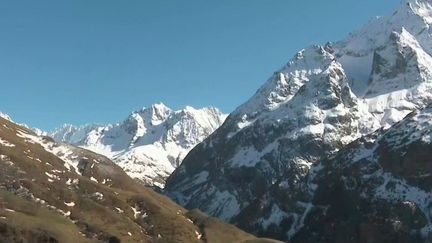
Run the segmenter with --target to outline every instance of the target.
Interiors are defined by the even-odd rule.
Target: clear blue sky
[[[0,2],[0,91],[0,110],[9,114],[17,121],[48,130],[65,123],[82,124],[95,122],[106,123],[123,120],[131,111],[160,101],[175,109],[188,105],[196,107],[215,106],[226,112],[230,112],[252,95],[274,71],[283,65],[299,50],[311,44],[319,44],[344,38],[348,33],[360,27],[374,16],[391,14],[401,0],[276,0],[126,0],[37,0],[6,0]]]

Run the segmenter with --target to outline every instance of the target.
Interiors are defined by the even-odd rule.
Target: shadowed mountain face
[[[167,198],[143,186],[128,176],[120,167],[104,156],[67,144],[54,142],[51,138],[36,135],[33,131],[0,117],[0,242],[277,242],[272,240],[258,239],[232,226],[211,218],[197,211],[188,211],[177,205]]]
[[[388,198],[368,198],[360,202],[362,192],[356,191],[345,194],[342,174],[325,176],[322,171],[331,171],[338,163],[330,159],[353,142],[379,129],[387,129],[403,119],[406,115],[429,105],[432,98],[432,40],[429,27],[432,23],[432,8],[429,1],[412,0],[404,3],[390,16],[373,20],[362,29],[349,36],[346,40],[321,46],[312,46],[301,51],[285,66],[276,72],[251,98],[233,112],[219,129],[190,152],[181,165],[168,179],[165,189],[166,194],[186,208],[198,208],[211,215],[235,224],[246,230],[260,235],[303,242],[345,242],[362,234],[365,243],[384,230],[387,238],[376,238],[376,242],[408,242],[418,236],[428,237],[428,221],[421,220],[421,210],[415,210],[414,220],[421,222],[415,227],[405,222],[402,231],[394,230],[386,221],[386,217],[396,220],[404,215],[398,214],[399,206]],[[330,218],[320,217],[315,223],[311,215],[327,213],[326,208],[331,202],[335,211]],[[369,216],[360,211],[359,216],[346,214],[358,208],[380,212]],[[398,165],[391,165],[394,158],[403,160],[404,153],[392,158],[390,153],[386,164],[397,171]],[[336,226],[343,228],[339,234],[327,234],[325,230],[337,230]],[[359,170],[345,173],[358,173],[363,176],[364,170],[355,167],[346,170]],[[351,229],[357,223],[365,223],[364,228]],[[375,166],[372,162],[365,162],[364,168]],[[370,190],[380,190],[378,181]],[[408,231],[422,228],[422,233]],[[346,223],[336,224],[336,218]],[[418,207],[418,202],[407,200]],[[408,172],[400,168],[398,173]],[[342,215],[336,215],[339,207]],[[348,162],[356,158],[345,158]]]

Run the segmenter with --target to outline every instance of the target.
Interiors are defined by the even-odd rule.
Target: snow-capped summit
[[[334,56],[324,48],[320,46],[313,46],[297,53],[297,55],[285,66],[278,71],[257,91],[255,95],[244,104],[238,108],[232,113],[235,115],[240,114],[252,117],[256,114],[262,111],[269,111],[277,109],[280,105],[289,101],[308,80],[310,76],[315,75],[320,73],[330,65],[334,59]]]
[[[57,141],[68,142],[104,155],[114,160],[131,176],[152,185],[162,186],[166,178],[181,162],[191,148],[203,140],[222,124],[226,116],[215,108],[195,109],[189,106],[181,110],[175,111],[160,103],[141,109],[130,114],[128,118],[122,122],[112,125],[88,125],[77,127],[70,125],[65,125],[50,134]]]
[[[157,103],[159,104],[153,104],[151,107],[147,108],[143,108],[139,111],[133,113],[132,116],[135,114],[139,114],[143,119],[143,121],[152,125],[157,125],[161,123],[167,119],[168,117],[173,111],[162,103]]]
[[[280,237],[285,240],[292,238],[304,225],[304,220],[312,209],[316,186],[311,179],[321,167],[321,161],[332,156],[353,141],[380,128],[387,128],[402,120],[409,113],[432,104],[432,4],[430,0],[411,0],[403,3],[391,16],[376,18],[360,30],[350,35],[343,41],[308,47],[297,54],[271,77],[251,98],[233,112],[219,129],[189,153],[183,162],[169,178],[165,188],[166,194],[187,208],[198,208],[209,214],[231,222],[255,233]]]
[[[391,16],[379,17],[371,21],[360,30],[351,34],[347,39],[339,43],[344,47],[343,53],[352,56],[363,56],[386,44],[388,37],[394,31],[400,32],[404,28],[415,36],[417,40],[427,53],[431,53],[432,47],[429,34],[430,32],[430,26],[432,23],[432,3],[427,0],[408,0],[397,9]]]

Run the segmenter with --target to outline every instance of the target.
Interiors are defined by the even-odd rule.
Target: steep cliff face
[[[91,125],[76,127],[72,125],[66,125],[50,134],[55,140],[70,143],[104,155],[112,159],[132,177],[140,180],[149,185],[163,187],[165,180],[174,169],[179,165],[190,149],[203,140],[222,124],[226,116],[215,108],[204,108],[199,110],[189,107],[178,111],[174,111],[162,104],[156,104],[148,108],[144,108],[131,114],[126,120],[118,124],[105,126]]]
[[[351,142],[380,128],[388,128],[413,111],[424,108],[431,102],[432,40],[428,33],[432,14],[432,9],[429,1],[407,1],[392,16],[376,19],[345,40],[337,43],[310,47],[299,52],[289,63],[274,74],[249,100],[234,111],[216,132],[192,150],[177,170],[169,177],[165,190],[169,196],[187,208],[198,208],[212,215],[234,223],[250,231],[283,239],[293,238],[305,226],[305,220],[313,208],[318,186],[313,179],[323,165],[321,161],[332,156]]]

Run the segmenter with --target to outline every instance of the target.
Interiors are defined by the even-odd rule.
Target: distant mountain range
[[[432,179],[432,168],[428,164],[431,149],[430,108],[417,113],[432,103],[432,8],[430,0],[411,0],[404,2],[392,15],[375,19],[343,41],[312,46],[302,50],[280,69],[245,103],[237,108],[217,130],[189,153],[181,164],[168,179],[165,189],[166,194],[187,208],[196,208],[259,235],[297,242],[428,242],[432,240],[431,189],[427,185]]]
[[[66,125],[48,134],[57,141],[69,143],[104,155],[112,159],[132,177],[141,180],[146,184],[163,187],[166,179],[179,164],[190,150],[208,136],[224,122],[226,115],[214,108],[195,109],[191,107],[187,107],[181,110],[174,111],[161,103],[133,112],[125,121],[112,125],[89,125],[78,127],[71,125]]]

